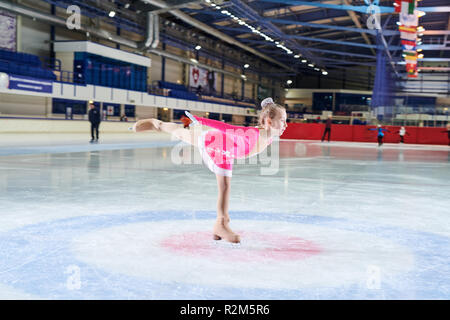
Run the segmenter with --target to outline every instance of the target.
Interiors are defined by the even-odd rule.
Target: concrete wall
[[[32,115],[45,116],[49,113],[51,113],[51,98],[46,97],[42,97],[19,95],[12,95],[8,94],[0,93],[0,115],[21,115],[30,116]]]
[[[1,119],[0,133],[90,133],[90,125],[89,121],[77,120],[45,120],[23,119]],[[122,133],[131,132],[127,129],[134,124],[133,123],[121,122],[111,122],[103,121],[100,126],[102,132],[106,133]]]

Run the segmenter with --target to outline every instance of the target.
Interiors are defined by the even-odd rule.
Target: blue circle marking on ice
[[[449,291],[450,257],[443,251],[450,246],[449,238],[431,233],[409,230],[397,227],[374,226],[347,220],[319,216],[293,215],[253,212],[233,212],[233,221],[248,220],[258,223],[265,222],[275,224],[280,221],[310,228],[321,227],[348,232],[358,232],[388,240],[406,248],[413,254],[414,262],[409,270],[389,279],[381,279],[380,288],[371,289],[351,282],[343,284],[330,282],[328,286],[305,287],[300,289],[278,287],[255,288],[233,284],[233,274],[228,275],[229,279],[221,284],[191,283],[175,278],[171,281],[154,279],[126,273],[107,270],[102,263],[102,252],[98,251],[99,259],[85,262],[74,251],[74,239],[82,239],[86,235],[104,232],[105,230],[149,223],[170,223],[172,219],[183,220],[193,224],[205,222],[210,223],[215,216],[215,212],[195,212],[195,222],[189,213],[177,211],[151,211],[116,215],[84,216],[46,222],[27,226],[0,234],[0,284],[5,285],[42,298],[59,299],[253,299],[434,299],[449,299]],[[342,248],[342,256],[351,251],[351,243]],[[323,270],[332,273],[333,265]],[[94,241],[89,250],[97,248]],[[179,257],[175,257],[176,263],[180,263]],[[77,279],[81,281],[80,286],[76,284]],[[171,230],[173,235],[178,230]]]

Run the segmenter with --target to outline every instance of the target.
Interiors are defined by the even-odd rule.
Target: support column
[[[225,82],[224,84],[225,80],[224,73],[222,73],[221,76],[221,81],[222,79],[221,86],[221,96],[223,99],[224,95],[224,88]],[[224,70],[225,66],[225,61],[222,57],[222,70]]]
[[[161,81],[165,82],[165,63],[166,59],[163,55],[161,58]],[[166,50],[166,46],[165,39],[163,36],[163,40],[162,49],[164,51]],[[163,34],[165,34],[165,30],[163,30]]]
[[[55,56],[54,46],[55,36],[55,27],[56,26],[52,25],[50,27],[50,51],[50,58],[52,63],[54,62]],[[52,16],[54,16],[56,11],[55,7],[56,6],[52,4],[51,7],[51,12]]]

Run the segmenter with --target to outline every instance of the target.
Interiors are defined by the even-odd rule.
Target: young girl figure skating
[[[404,144],[404,140],[405,134],[407,135],[411,135],[406,131],[405,127],[402,126],[396,133],[398,133],[400,138],[400,143]]]
[[[195,116],[186,111],[186,115],[192,120],[191,126],[202,125],[210,128],[206,131],[180,128],[177,123],[165,122],[155,119],[146,119],[140,120],[134,125],[133,130],[139,132],[153,130],[172,134],[178,139],[197,147],[205,163],[211,171],[215,173],[218,187],[217,218],[213,230],[213,237],[216,241],[222,239],[234,243],[240,243],[240,236],[232,231],[229,225],[230,221],[228,209],[229,205],[230,187],[234,159],[240,159],[247,158],[262,152],[272,143],[273,138],[281,136],[287,126],[286,122],[287,116],[285,108],[277,104],[270,98],[266,98],[261,102],[262,109],[259,115],[259,127],[247,127],[230,125],[220,121]]]
[[[378,123],[377,128],[371,128],[367,129],[370,131],[374,131],[374,130],[378,131],[377,138],[379,147],[383,145],[384,132],[390,132],[389,130],[385,129],[382,128],[380,124],[379,125]]]

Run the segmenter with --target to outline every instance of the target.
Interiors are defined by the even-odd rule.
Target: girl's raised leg
[[[171,134],[175,136],[176,138],[192,145],[197,146],[197,140],[198,136],[201,132],[201,128],[199,131],[197,128],[191,130],[182,128],[181,126],[175,123],[169,122],[164,122],[160,120],[156,119],[144,119],[136,122],[133,128],[134,132],[152,131],[154,130]]]

